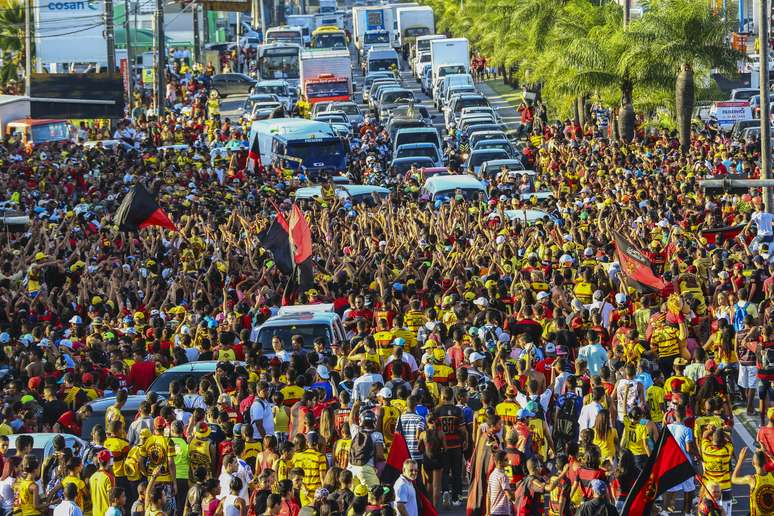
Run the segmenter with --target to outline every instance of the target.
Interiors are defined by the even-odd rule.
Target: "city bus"
[[[258,50],[258,68],[259,80],[285,80],[293,87],[297,87],[299,83],[300,73],[300,58],[301,46],[291,43],[275,43],[260,46]]]
[[[342,30],[335,26],[321,26],[314,31],[312,35],[311,46],[313,48],[336,49],[347,49],[347,45],[348,45],[346,33]]]
[[[304,46],[304,36],[302,27],[298,26],[293,26],[283,25],[285,26],[272,27],[266,31],[265,44],[278,43],[292,43],[300,46]]]

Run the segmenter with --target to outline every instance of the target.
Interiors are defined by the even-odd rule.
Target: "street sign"
[[[251,0],[235,0],[221,1],[217,0],[213,1],[206,0],[200,3],[207,9],[213,11],[251,12]]]
[[[155,70],[152,68],[142,68],[142,81],[144,85],[153,85],[155,80]]]

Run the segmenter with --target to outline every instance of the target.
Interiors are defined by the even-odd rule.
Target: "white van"
[[[346,338],[346,333],[339,315],[333,311],[333,304],[310,304],[306,305],[282,306],[276,315],[266,320],[256,331],[255,339],[259,344],[264,354],[269,357],[273,356],[272,340],[275,336],[280,338],[285,346],[285,349],[290,350],[290,343],[293,336],[300,335],[304,341],[304,349],[312,350],[314,339],[322,338],[327,349],[334,342],[343,342]]]
[[[422,188],[421,194],[428,197],[433,201],[443,201],[450,200],[457,195],[462,195],[466,201],[477,200],[481,194],[484,200],[488,200],[485,184],[471,175],[461,174],[463,175],[438,175],[428,178]]]

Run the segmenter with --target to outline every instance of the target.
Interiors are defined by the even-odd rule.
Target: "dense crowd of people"
[[[26,148],[12,139],[1,146],[0,199],[32,216],[26,232],[0,234],[0,372],[4,385],[0,418],[0,450],[14,449],[1,459],[0,504],[4,514],[106,515],[419,515],[424,491],[437,509],[467,505],[468,515],[617,514],[666,426],[698,474],[665,494],[659,502],[663,511],[731,515],[731,484],[749,486],[751,514],[773,514],[774,412],[767,407],[774,377],[774,269],[772,220],[758,194],[704,193],[697,181],[734,172],[756,176],[759,147],[756,141],[734,141],[712,127],[696,131],[686,153],[673,133],[640,131],[631,144],[610,140],[600,119],[535,124],[521,149],[523,165],[538,172],[531,185],[506,170],[487,179],[487,198],[457,194],[445,202],[428,199],[420,169],[399,176],[389,169],[389,135],[369,117],[350,141],[349,169],[340,172],[355,181],[389,186],[390,196],[357,205],[332,195],[302,203],[313,234],[314,285],[298,303],[332,303],[348,335],[342,340],[273,339],[269,349],[256,340],[259,326],[278,311],[286,281],[260,237],[278,210],[289,213],[295,190],[309,181],[280,162],[247,168],[248,126],[220,115],[217,99],[209,96],[205,70],[180,70],[167,114],[157,119],[140,110],[112,131],[120,145],[85,147],[79,142],[105,136],[108,129],[82,126],[68,143]],[[136,183],[144,184],[179,228],[120,232],[112,218],[125,193]],[[613,244],[616,230],[638,248],[665,284],[661,289],[641,288],[621,266]],[[751,475],[740,472],[747,449],[737,457],[730,437],[735,404],[762,422]],[[147,392],[154,379],[172,366],[203,360],[219,361],[214,375],[170,384],[168,394]],[[95,398],[116,397],[81,449],[64,436],[81,434]],[[404,440],[408,456],[396,480],[386,459]],[[447,150],[451,171],[461,171],[460,137],[452,132]],[[121,411],[130,395],[147,393],[134,420]],[[542,208],[547,216],[528,224],[506,212]],[[35,453],[35,432],[58,432],[44,453]],[[552,198],[537,201],[537,191],[551,190]]]

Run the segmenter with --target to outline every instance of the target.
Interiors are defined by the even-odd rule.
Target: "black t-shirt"
[[[459,407],[449,404],[445,404],[436,408],[434,412],[439,426],[444,433],[447,448],[452,448],[461,447],[462,443],[462,433],[465,423],[462,411]]]
[[[64,401],[60,399],[54,399],[56,400],[42,402],[43,417],[43,421],[45,424],[52,425],[58,420],[61,415],[67,412],[68,408]]]

